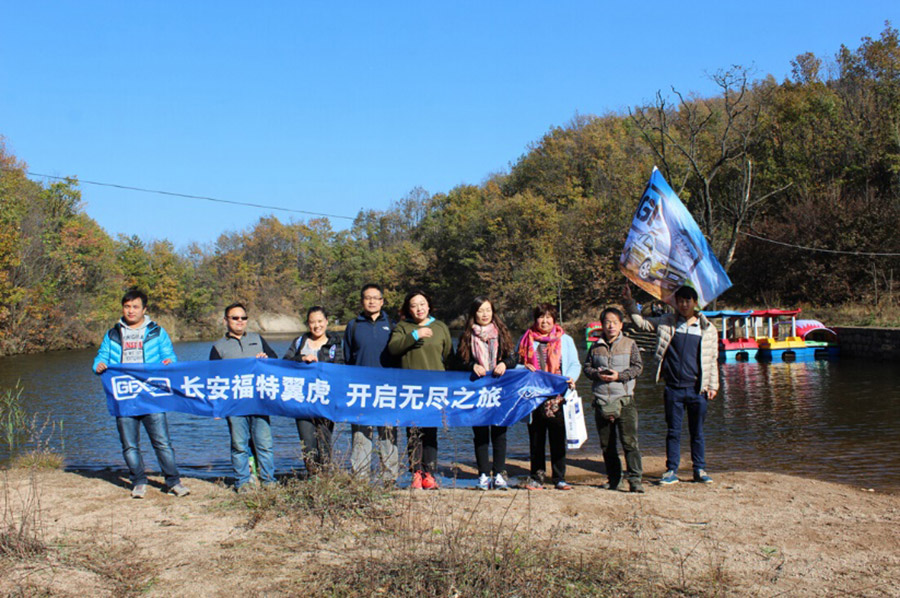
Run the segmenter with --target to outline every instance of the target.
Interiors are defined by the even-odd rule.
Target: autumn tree
[[[665,177],[689,208],[694,205],[698,223],[708,239],[720,249],[720,261],[727,272],[734,261],[736,248],[745,225],[764,202],[790,186],[790,182],[769,188],[760,188],[753,165],[752,150],[762,135],[763,113],[771,94],[772,86],[766,81],[754,85],[747,70],[739,65],[714,73],[711,78],[721,92],[712,98],[689,97],[673,88],[674,102],[657,92],[655,102],[633,109],[630,117],[653,152]]]

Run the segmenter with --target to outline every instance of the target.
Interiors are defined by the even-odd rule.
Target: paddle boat
[[[723,363],[737,363],[751,361],[807,361],[837,357],[839,353],[837,333],[815,320],[797,320],[800,309],[788,310],[768,309],[741,311],[725,310],[701,312],[711,321],[716,323],[720,333],[719,344],[719,361]],[[589,322],[585,329],[585,340],[588,352],[602,334],[602,321]]]
[[[796,320],[796,329],[797,335],[803,338],[808,347],[813,347],[814,351],[814,357],[817,359],[824,359],[835,358],[839,356],[840,352],[838,337],[837,333],[820,322],[816,320]]]
[[[797,334],[796,317],[801,311],[800,309],[788,310],[769,309],[753,311],[749,314],[753,327],[758,346],[756,357],[758,361],[809,361],[815,359],[815,348],[807,345],[804,339]],[[758,333],[761,324],[764,335]]]
[[[587,324],[585,328],[585,343],[587,352],[590,352],[592,345],[600,339],[602,335],[602,329],[603,327],[602,322],[594,321]]]
[[[701,312],[710,320],[720,320],[719,361],[725,363],[745,362],[756,359],[759,347],[757,338],[749,336],[751,311],[738,311],[721,310],[717,311],[705,311]]]

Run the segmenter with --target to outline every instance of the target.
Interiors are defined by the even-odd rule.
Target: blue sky
[[[477,184],[492,173],[505,170],[551,127],[567,123],[576,113],[601,114],[649,101],[659,88],[712,94],[706,74],[733,64],[753,65],[759,75],[788,76],[792,57],[808,50],[830,60],[842,43],[855,49],[863,36],[879,37],[886,19],[900,26],[900,2],[693,2],[340,2],[62,2],[0,0],[0,135],[33,172],[347,216],[366,208],[383,209],[418,185],[435,194],[463,183]],[[83,185],[84,209],[110,233],[170,239],[181,249],[191,242],[209,243],[228,230],[243,230],[269,212],[287,221],[300,215]],[[334,228],[345,228],[351,221],[334,219]]]

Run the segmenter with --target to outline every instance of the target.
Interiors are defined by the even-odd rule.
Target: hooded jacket
[[[160,363],[166,360],[177,361],[176,355],[170,338],[164,329],[145,315],[141,327],[144,331],[143,337],[143,363],[149,364],[154,363]],[[108,366],[122,363],[122,328],[128,325],[121,319],[106,333],[93,363],[92,371],[96,372],[97,365],[102,362]]]

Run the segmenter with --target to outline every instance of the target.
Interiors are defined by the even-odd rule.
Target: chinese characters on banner
[[[324,417],[332,420],[367,425],[388,425],[430,427],[453,426],[509,425],[525,417],[547,397],[564,393],[567,387],[565,377],[515,368],[498,378],[489,375],[475,380],[467,373],[370,368],[319,363],[307,364],[271,359],[249,359],[179,362],[166,366],[159,364],[127,364],[111,366],[102,376],[109,412],[115,416],[134,416],[157,412],[174,411],[209,417],[224,417],[238,415],[271,415],[297,418]]]

